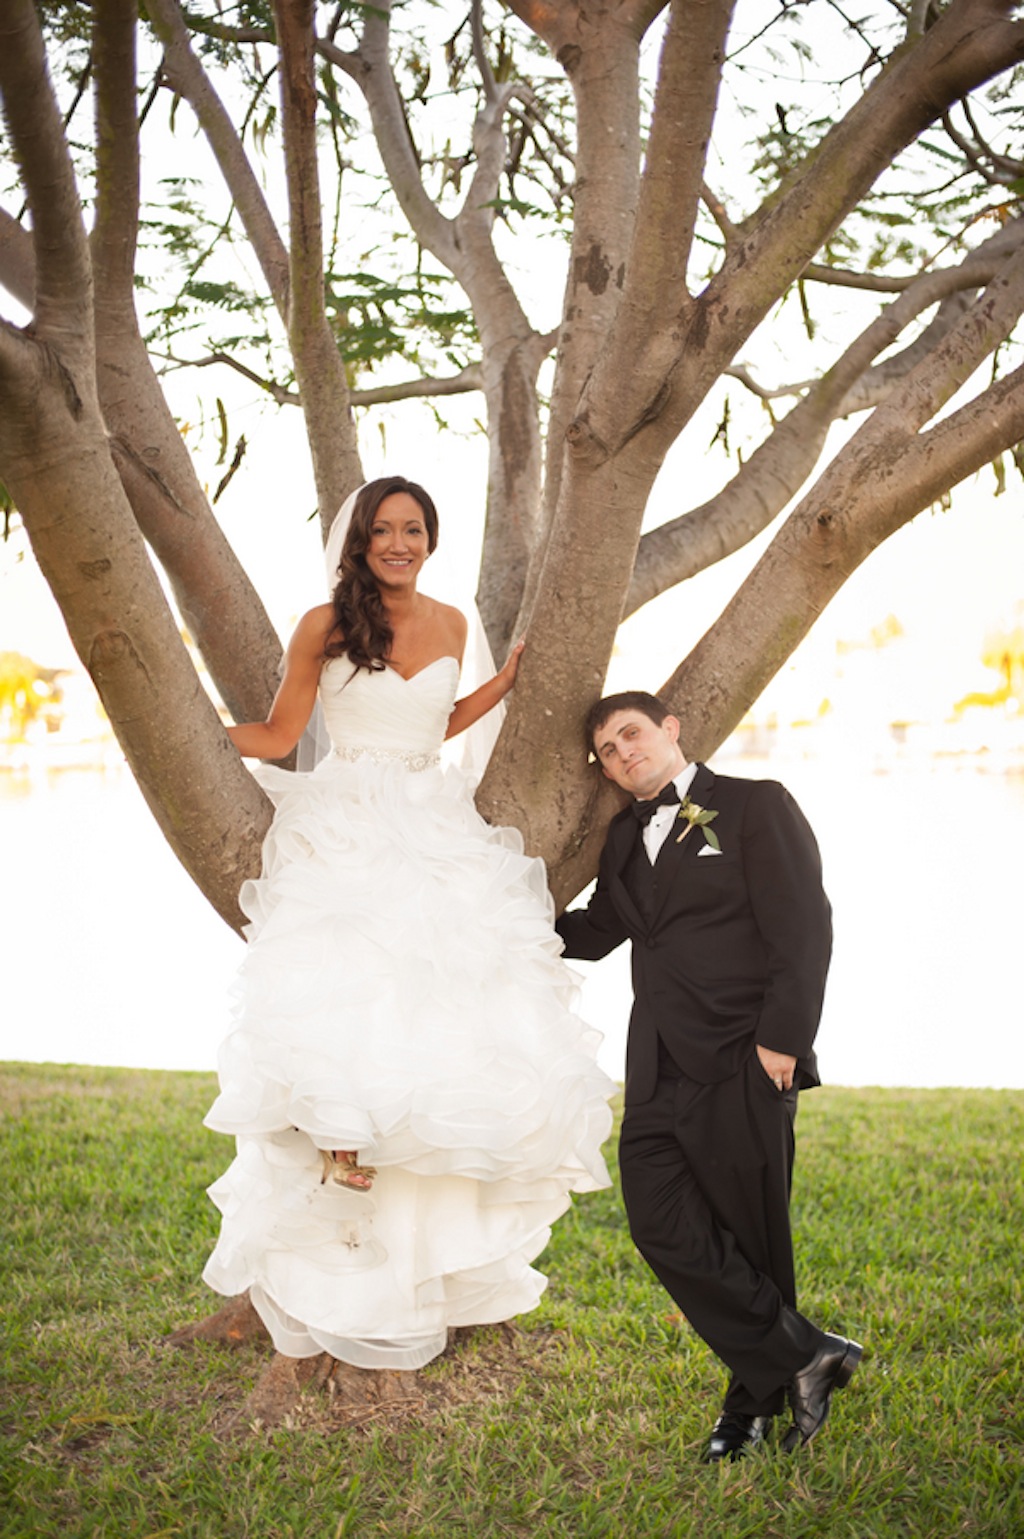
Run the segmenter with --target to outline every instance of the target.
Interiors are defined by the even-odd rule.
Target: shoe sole
[[[823,1415],[819,1423],[807,1436],[802,1435],[795,1425],[791,1426],[786,1434],[782,1444],[783,1452],[790,1453],[799,1447],[806,1446],[820,1432],[826,1423],[831,1406],[831,1394],[848,1385],[860,1363],[863,1356],[863,1347],[855,1341],[849,1341],[843,1358],[838,1367]]]
[[[863,1347],[857,1342],[849,1341],[847,1349],[836,1376],[833,1389],[840,1389],[847,1386],[860,1363],[863,1355]]]

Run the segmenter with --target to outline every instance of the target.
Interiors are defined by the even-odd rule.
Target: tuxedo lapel
[[[713,789],[715,781],[714,772],[703,763],[699,763],[688,794],[690,800],[698,806],[707,808],[709,803],[713,798]]]
[[[640,826],[635,817],[631,814],[612,824],[609,838],[610,846],[608,853],[610,858],[611,874],[610,878],[614,901],[630,928],[636,931],[646,932],[648,927],[629,890],[625,877],[626,870],[638,842],[642,837]]]
[[[696,858],[697,851],[704,840],[700,831],[678,816],[657,857],[655,868],[658,878],[659,899],[652,917],[652,928],[658,921],[676,880],[685,879],[683,865]],[[705,808],[714,782],[714,774],[704,764],[698,764],[696,773],[687,793],[688,799]]]

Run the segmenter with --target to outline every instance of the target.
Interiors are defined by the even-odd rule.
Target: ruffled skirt
[[[308,776],[263,769],[259,775],[278,807],[263,850],[263,876],[241,889],[249,946],[239,977],[236,1024],[220,1051],[220,1092],[206,1125],[237,1137],[237,1158],[209,1193],[223,1215],[219,1240],[203,1276],[220,1293],[249,1292],[279,1350],[295,1357],[325,1352],[360,1367],[418,1368],[445,1348],[448,1327],[499,1321],[534,1307],[547,1281],[532,1265],[573,1194],[609,1184],[600,1148],[610,1129],[612,1083],[595,1062],[599,1037],[574,1014],[576,983],[560,957],[542,863],[524,856],[518,833],[483,823],[460,772],[331,757]],[[354,1150],[379,1172],[369,1195],[321,1181],[321,1149]]]

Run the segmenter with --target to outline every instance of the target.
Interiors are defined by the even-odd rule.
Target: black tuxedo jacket
[[[633,1004],[627,1045],[626,1103],[637,1104],[652,1098],[658,1078],[659,1036],[677,1066],[698,1082],[715,1083],[734,1075],[758,1045],[797,1057],[796,1084],[802,1088],[819,1084],[813,1042],[818,1026],[831,947],[831,909],[822,887],[820,856],[813,833],[793,798],[779,783],[719,776],[699,764],[689,794],[691,801],[718,814],[712,825],[722,852],[713,854],[701,828],[676,820],[655,862],[653,903],[646,918],[629,883],[629,870],[642,837],[640,824],[628,806],[611,823],[601,860],[597,887],[587,909],[565,912],[556,923],[568,956],[597,961],[627,938],[632,941]]]

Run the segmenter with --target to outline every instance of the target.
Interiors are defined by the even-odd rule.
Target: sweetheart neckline
[[[455,663],[456,667],[460,666],[458,658],[450,654],[443,654],[415,671],[412,675],[405,676],[397,668],[390,664],[385,664],[386,671],[395,675],[405,683],[411,683],[421,675],[441,662],[448,661]]]

